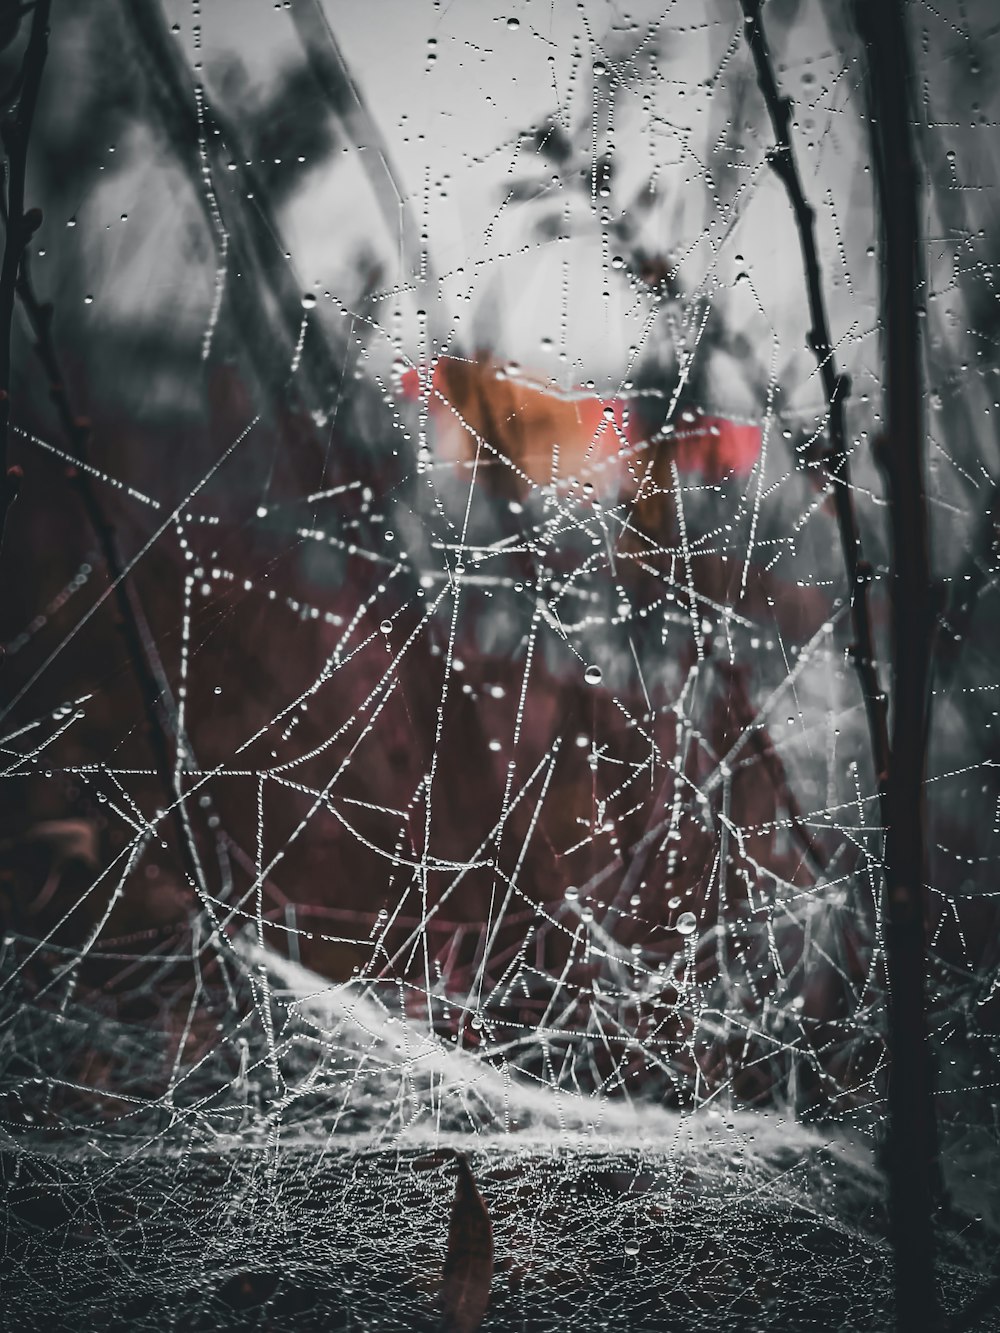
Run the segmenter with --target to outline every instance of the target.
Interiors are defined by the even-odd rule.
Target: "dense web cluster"
[[[14,417],[29,484],[10,524],[5,562],[33,572],[5,605],[4,824],[0,866],[0,1135],[18,1319],[133,1328],[432,1328],[456,1151],[467,1153],[493,1218],[498,1265],[490,1327],[648,1327],[878,1327],[890,1300],[878,1164],[887,1096],[880,811],[851,629],[827,440],[830,416],[810,329],[799,234],[779,177],[738,3],[542,4],[137,3],[122,14],[96,0],[54,20],[48,81],[64,80],[34,147],[46,221],[31,250],[22,332],[45,300],[64,381],[32,365],[26,336]],[[994,629],[997,346],[991,69],[997,46],[986,5],[913,6],[929,237],[924,315],[939,654],[928,779],[930,986],[943,1166],[953,1208],[941,1255],[945,1301],[957,1306],[992,1246],[997,1207],[984,1185],[995,1148],[999,953],[993,874],[1000,804]],[[879,672],[889,688],[877,234],[857,39],[841,7],[769,0],[763,11],[817,238],[835,358],[850,378],[848,484],[867,561]],[[108,28],[121,29],[122,69],[109,72]]]

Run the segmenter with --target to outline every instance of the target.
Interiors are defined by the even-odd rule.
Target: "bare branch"
[[[17,495],[20,472],[8,467],[12,331],[16,281],[27,243],[41,221],[41,212],[34,208],[25,214],[24,203],[28,143],[48,48],[48,26],[51,0],[36,0],[26,49],[19,78],[20,92],[17,101],[2,123],[2,136],[8,159],[6,211],[9,219],[0,274],[0,550],[2,546],[8,509]]]
[[[113,524],[105,512],[90,473],[81,467],[74,477],[89,522],[98,541],[113,589],[122,633],[143,706],[154,763],[173,822],[180,855],[186,871],[196,888],[203,878],[193,834],[185,818],[175,777],[171,737],[177,726],[170,707],[171,691],[134,582],[129,577]],[[91,432],[90,423],[74,412],[52,336],[52,305],[39,302],[32,285],[28,260],[24,256],[16,282],[16,292],[36,340],[36,351],[49,379],[51,397],[74,458],[86,464]]]
[[[876,781],[881,797],[888,772],[889,752],[886,697],[879,682],[868,594],[873,572],[863,557],[859,527],[854,506],[846,439],[845,402],[850,390],[849,377],[838,372],[826,311],[815,233],[814,210],[806,199],[790,137],[792,103],[778,89],[762,23],[760,0],[741,0],[745,21],[745,33],[776,140],[767,159],[784,186],[795,217],[805,272],[811,327],[807,339],[815,356],[829,408],[830,448],[825,461],[833,486],[835,509],[847,577],[853,635],[852,656],[865,702]]]

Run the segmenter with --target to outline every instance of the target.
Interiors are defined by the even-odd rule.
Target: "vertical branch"
[[[777,142],[769,161],[783,182],[796,219],[804,263],[812,327],[809,335],[830,405],[830,473],[835,485],[838,524],[850,588],[855,662],[864,695],[886,839],[883,868],[887,899],[887,964],[889,987],[889,1145],[887,1155],[891,1236],[894,1250],[897,1327],[910,1333],[940,1327],[934,1282],[932,1217],[936,1183],[936,1138],[925,1014],[922,790],[925,765],[931,641],[931,596],[926,504],[922,476],[921,372],[915,291],[919,275],[918,177],[908,121],[906,33],[899,0],[868,6],[856,0],[857,19],[871,45],[873,136],[881,217],[888,389],[887,408],[889,443],[885,452],[893,553],[891,582],[894,706],[890,740],[885,697],[878,684],[867,592],[872,572],[861,556],[859,531],[850,490],[843,403],[847,392],[846,376],[837,374],[823,300],[812,207],[806,202],[790,140],[791,102],[779,93],[761,21],[761,0],[742,0],[746,35]]]
[[[42,220],[40,209],[24,210],[28,142],[48,49],[48,25],[52,0],[35,0],[30,31],[17,84],[17,101],[7,113],[1,130],[8,161],[6,198],[0,201],[0,211],[6,228],[0,280],[0,549],[2,544],[8,510],[17,493],[19,472],[7,467],[11,417],[10,385],[14,300],[19,297],[35,336],[37,351],[51,382],[52,396],[75,457],[84,462],[90,426],[74,415],[51,337],[51,307],[39,304],[31,285],[26,254],[28,242]],[[182,860],[196,887],[202,879],[194,840],[183,816],[172,772],[169,733],[157,707],[165,685],[146,620],[133,584],[125,576],[125,567],[113,527],[105,514],[88,475],[81,471],[77,476],[85,508],[113,582],[124,638],[143,702],[156,768],[163,782],[168,808],[173,811]]]
[[[847,579],[853,637],[851,652],[865,704],[876,781],[884,812],[885,785],[889,766],[889,744],[886,697],[879,683],[868,594],[873,572],[863,557],[859,527],[853,501],[845,421],[845,404],[850,388],[849,377],[838,372],[826,311],[815,234],[815,212],[805,197],[790,137],[792,102],[779,92],[761,19],[761,0],[741,0],[745,21],[744,29],[776,141],[767,160],[783,184],[795,217],[804,267],[811,326],[807,337],[817,363],[829,409],[829,450],[824,460],[832,483],[836,515]]]
[[[182,863],[194,889],[201,887],[204,879],[194,835],[183,809],[182,794],[175,776],[171,735],[177,720],[171,716],[169,686],[137,589],[128,572],[113,523],[109,520],[90,475],[81,468],[74,477],[88,521],[95,535],[113,588],[120,629],[141,699],[156,773],[163,789],[165,807],[170,813]],[[86,463],[91,434],[90,423],[75,414],[52,337],[52,306],[38,302],[26,262],[17,280],[16,291],[35,338],[37,355],[48,377],[51,396],[73,456],[81,463]]]
[[[41,212],[35,208],[25,214],[24,201],[28,143],[48,48],[48,26],[51,0],[36,0],[27,44],[18,80],[19,92],[16,102],[6,114],[0,132],[7,155],[7,186],[6,211],[8,219],[0,276],[0,549],[3,541],[8,510],[17,493],[20,472],[8,468],[12,330],[16,283],[26,245],[41,220]]]
[[[931,1330],[939,1327],[933,1267],[933,1209],[938,1183],[931,1058],[926,1021],[925,856],[923,810],[933,634],[928,506],[924,486],[923,377],[917,291],[922,275],[919,211],[921,186],[912,129],[911,99],[912,75],[903,0],[886,0],[874,5],[855,0],[854,13],[866,47],[870,129],[879,208],[887,432],[883,453],[892,537],[891,612],[894,688],[885,862],[890,1055],[888,1168],[890,1191],[890,1223],[896,1260],[897,1328]]]
[[[113,587],[120,628],[143,706],[150,748],[174,828],[182,863],[194,889],[202,886],[204,878],[194,835],[183,810],[181,793],[175,778],[171,734],[177,727],[171,704],[169,684],[135,584],[129,576],[117,535],[88,472],[81,468],[74,476],[88,521],[96,537]],[[23,252],[14,289],[35,338],[35,350],[50,383],[50,394],[74,459],[86,465],[91,433],[90,422],[75,414],[52,336],[53,306],[39,301],[32,283],[28,258]],[[0,201],[0,214],[10,237],[11,229],[5,206]]]

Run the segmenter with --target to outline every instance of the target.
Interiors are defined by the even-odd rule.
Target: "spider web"
[[[328,7],[137,4],[124,21],[128,65],[108,71],[109,8],[96,0],[54,28],[49,80],[68,70],[91,148],[79,181],[62,182],[63,124],[38,148],[46,219],[31,278],[57,301],[57,334],[94,423],[92,455],[74,463],[24,354],[17,436],[37,488],[20,506],[7,548],[31,553],[6,640],[2,1093],[8,1251],[16,1325],[112,1327],[431,1327],[451,1187],[442,1149],[467,1151],[494,1219],[498,1265],[489,1326],[700,1327],[872,1327],[889,1317],[889,1266],[878,1172],[887,1091],[879,816],[828,475],[823,464],[828,412],[811,350],[795,220],[766,158],[771,139],[735,4],[446,6]],[[929,477],[941,609],[928,799],[931,1014],[948,1215],[941,1228],[944,1303],[958,1306],[995,1249],[996,1203],[985,1186],[996,1138],[996,745],[992,738],[996,361],[990,80],[995,38],[982,5],[954,17],[914,4],[926,170]],[[881,429],[876,242],[856,40],[839,10],[770,0],[764,15],[817,233],[836,358],[850,377],[851,491],[868,560],[882,679],[887,679],[886,514],[872,447]],[[64,475],[68,461],[85,473],[118,532],[171,771],[157,769],[148,708],[114,614],[114,577]]]

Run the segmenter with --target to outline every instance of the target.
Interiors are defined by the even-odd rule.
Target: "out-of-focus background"
[[[55,1235],[67,1256],[63,1294],[20,1297],[24,1320],[86,1307],[93,1273],[122,1292],[99,1316],[156,1328],[164,1306],[223,1325],[217,1303],[301,1319],[275,1239],[308,1230],[302,1197],[343,1197],[358,1149],[389,1154],[455,1142],[476,1153],[511,1219],[501,1320],[555,1290],[550,1309],[629,1309],[637,1254],[647,1253],[654,1288],[724,1312],[717,1292],[752,1288],[746,1319],[809,1320],[767,1256],[787,1243],[810,1252],[818,1284],[844,1264],[842,1325],[863,1327],[883,1218],[876,1175],[886,1093],[878,811],[828,472],[827,409],[813,351],[798,231],[767,154],[773,140],[735,2],[637,3],[237,0],[57,0],[29,161],[28,202],[43,208],[16,317],[12,449],[25,474],[0,563],[5,798],[0,813],[0,1093],[19,1289]],[[986,3],[910,9],[925,197],[928,468],[939,628],[928,783],[930,988],[944,1172],[952,1201],[943,1282],[956,1294],[993,1242],[997,1047],[995,509],[997,381],[995,23]],[[763,13],[816,231],[836,363],[850,378],[851,493],[873,582],[879,669],[886,680],[887,520],[874,447],[882,427],[877,235],[858,42],[843,4],[768,0]],[[555,1198],[567,1180],[582,1219],[598,1196],[627,1211],[641,1176],[643,1241],[611,1275],[594,1256],[544,1276],[503,1153]],[[389,1232],[364,1210],[384,1184],[361,1174],[359,1235],[324,1230],[306,1280],[318,1318],[390,1319],[329,1303],[316,1264],[353,1290]],[[183,1179],[176,1198],[214,1218],[214,1256],[199,1277],[186,1250],[167,1276],[145,1203],[169,1220],[161,1161]],[[405,1254],[403,1325],[433,1300],[432,1258]],[[691,1181],[692,1252],[671,1277],[665,1225]],[[749,1204],[791,1173],[780,1209],[815,1209],[812,1240]],[[728,1218],[763,1235],[760,1254],[703,1248]],[[227,1229],[238,1215],[272,1257],[274,1292]],[[2,54],[8,83],[23,57],[24,31]]]

